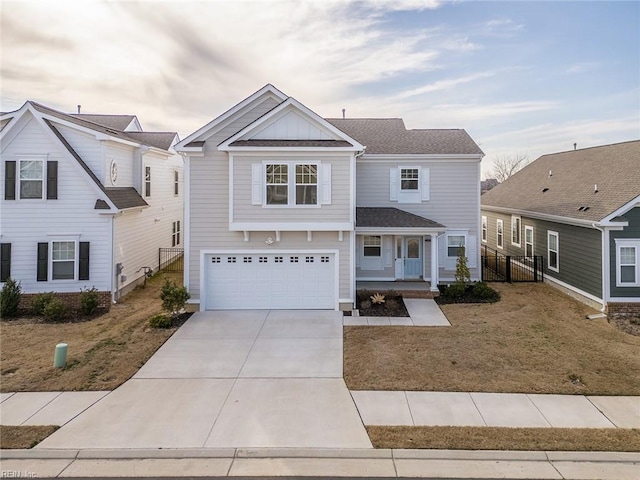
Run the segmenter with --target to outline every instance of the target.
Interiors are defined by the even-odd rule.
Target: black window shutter
[[[47,199],[57,199],[57,195],[58,187],[57,189],[58,179],[58,161],[47,161]]]
[[[37,281],[48,281],[48,243],[38,243],[37,260]]]
[[[11,257],[11,243],[2,243],[0,246],[0,282],[5,282],[10,277]]]
[[[90,242],[79,242],[79,274],[78,276],[79,280],[89,280],[89,268],[90,246]]]
[[[5,161],[5,200],[15,200],[16,196],[16,161]]]

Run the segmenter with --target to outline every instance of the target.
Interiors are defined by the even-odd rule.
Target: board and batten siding
[[[299,157],[266,156],[254,157],[233,156],[233,164],[234,185],[233,219],[236,222],[350,222],[350,157],[346,155],[337,157],[323,156],[304,156]],[[309,163],[318,162],[324,165],[331,164],[331,203],[314,206],[293,207],[252,205],[252,165],[257,164],[262,165],[263,161],[276,163],[280,161]],[[322,188],[322,177],[320,169],[318,175],[318,196],[319,202]],[[289,168],[289,176],[295,176],[295,169]],[[263,181],[263,196],[265,178]]]
[[[91,186],[90,180],[76,162],[44,127],[32,118],[18,136],[2,145],[0,176],[2,210],[0,229],[2,243],[11,243],[11,277],[20,282],[24,293],[34,293],[50,291],[67,292],[77,292],[82,288],[96,287],[99,291],[110,291],[111,217],[93,209],[99,194]],[[4,200],[4,162],[18,160],[29,155],[37,155],[49,161],[58,161],[58,198],[54,200],[28,199]],[[55,241],[76,240],[80,242],[90,242],[90,278],[85,281],[62,280],[37,282],[37,243]]]
[[[617,287],[616,284],[617,252],[615,239],[640,239],[640,207],[636,207],[622,215],[630,224],[621,231],[610,231],[610,245],[609,249],[610,259],[610,292],[613,302],[616,297],[629,298],[633,298],[637,297],[640,302],[640,287]]]
[[[482,215],[487,216],[488,234],[487,246],[505,255],[520,256],[525,256],[525,226],[532,226],[534,230],[534,255],[543,255],[544,275],[561,281],[598,298],[602,298],[602,271],[601,232],[595,229],[570,225],[530,218],[525,216],[521,216],[521,240],[520,247],[512,244],[511,215],[498,213],[483,208]],[[559,237],[559,273],[548,269],[547,231],[557,232]],[[503,219],[504,231],[503,249],[497,249],[497,219]]]

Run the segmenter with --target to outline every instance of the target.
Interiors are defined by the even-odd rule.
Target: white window
[[[447,257],[457,257],[459,253],[460,248],[465,246],[465,235],[449,235],[447,238]]]
[[[518,216],[511,216],[511,222],[512,238],[511,243],[516,246],[521,247],[521,218]]]
[[[296,177],[295,181],[296,185],[296,205],[316,205],[318,202],[318,169],[317,165],[311,164],[300,164],[295,166],[296,170]]]
[[[382,243],[381,236],[364,236],[363,241],[363,257],[381,257]]]
[[[174,194],[175,196],[179,195],[179,172],[176,170],[174,170]]]
[[[414,166],[402,166],[398,167],[394,167],[390,169],[390,201],[396,201],[399,203],[419,203],[429,200],[430,190],[430,173],[429,168]]]
[[[268,164],[266,167],[266,205],[288,205],[288,164]]]
[[[497,229],[497,248],[503,249],[503,235],[504,237],[503,228],[503,220],[501,219],[497,219],[496,225]]]
[[[176,246],[180,245],[181,240],[180,237],[181,230],[180,221],[174,221],[172,225],[172,247],[176,247]]]
[[[19,170],[19,181],[20,199],[42,199],[44,191],[44,161],[40,160],[21,160]]]
[[[486,215],[481,217],[482,221],[482,242],[486,243],[487,242],[488,234],[488,226],[487,219]]]
[[[534,232],[532,226],[525,226],[525,256],[530,257],[534,256]]]
[[[145,197],[150,197],[151,195],[151,167],[149,166],[145,166]]]
[[[548,231],[547,243],[548,249],[547,253],[548,255],[548,268],[553,271],[559,272],[559,237],[558,232]]]
[[[616,285],[619,287],[635,287],[640,286],[640,260],[639,256],[640,248],[640,239],[627,240],[625,239],[616,239]]]
[[[415,191],[419,190],[419,168],[400,168],[400,187],[402,191]]]
[[[52,242],[52,253],[51,257],[52,265],[52,280],[75,280],[76,245],[76,241],[62,241],[60,242]]]

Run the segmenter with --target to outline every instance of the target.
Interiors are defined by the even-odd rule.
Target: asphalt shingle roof
[[[117,115],[95,114],[69,114],[70,116],[92,122],[110,128],[121,131],[123,131],[137,117],[134,115]]]
[[[545,155],[542,156],[502,183],[480,197],[482,205],[488,207],[500,207],[583,220],[597,221],[601,220],[636,197],[640,195],[640,140]]]
[[[356,207],[356,227],[393,228],[444,228],[444,225],[426,218],[392,207]]]
[[[118,209],[149,206],[147,203],[133,187],[111,187],[109,188],[105,188],[105,193]]]
[[[327,121],[366,147],[366,154],[466,154],[483,155],[482,151],[464,129],[423,129],[407,130],[402,119],[398,118],[362,118],[344,119],[328,118]]]

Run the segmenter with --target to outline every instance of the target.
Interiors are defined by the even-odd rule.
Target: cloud
[[[488,21],[481,25],[483,34],[491,36],[510,37],[516,33],[525,29],[525,25],[514,21],[508,18],[497,18]]]
[[[453,79],[440,80],[424,86],[402,92],[391,98],[399,100],[415,96],[438,91],[450,89],[459,85],[475,81],[476,80],[494,76],[497,72],[483,72]]]
[[[599,67],[601,65],[597,62],[583,62],[577,63],[571,65],[566,69],[566,73],[573,74],[580,74],[588,72],[593,70]]]

